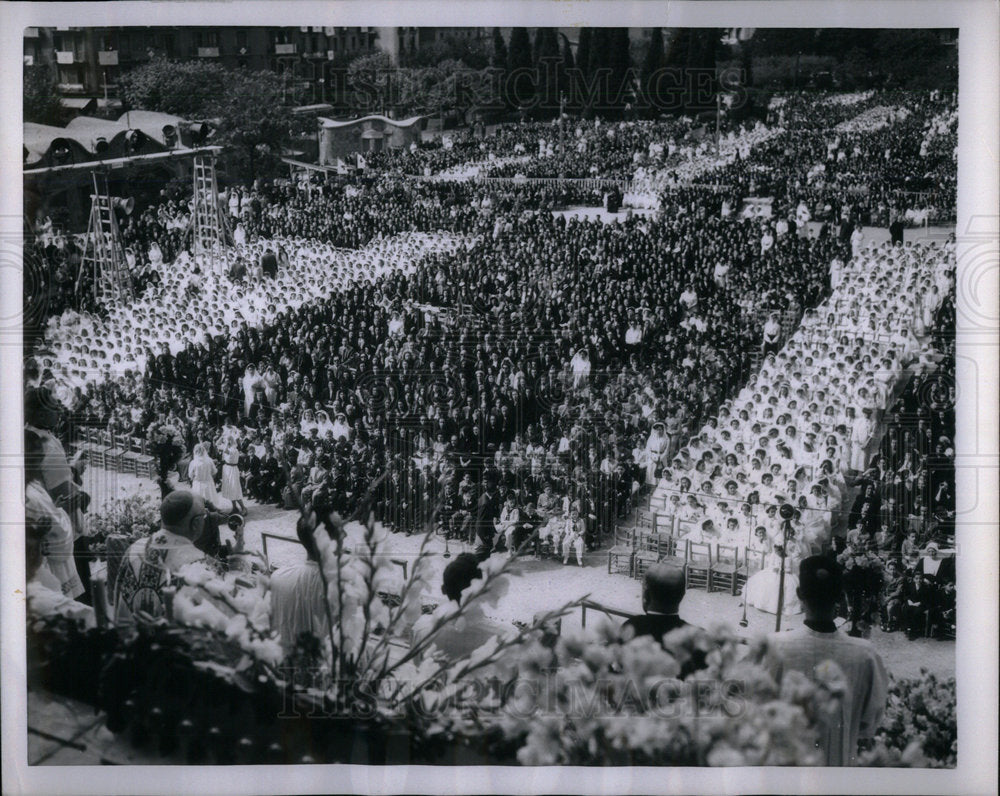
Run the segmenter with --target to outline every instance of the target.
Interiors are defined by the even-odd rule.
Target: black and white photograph
[[[23,700],[3,732],[20,757],[4,793],[54,792],[30,781],[67,783],[55,792],[113,792],[115,766],[172,767],[131,770],[128,792],[234,792],[227,769],[251,792],[284,792],[279,767],[306,773],[298,789],[403,792],[418,786],[388,779],[391,771],[422,771],[424,792],[549,792],[535,774],[577,774],[571,792],[762,792],[778,767],[792,771],[784,792],[824,788],[814,777],[871,773],[842,787],[875,794],[916,780],[939,793],[961,765],[983,764],[994,776],[966,781],[964,793],[995,789],[996,758],[980,761],[974,707],[996,734],[996,450],[997,265],[996,162],[978,159],[996,129],[971,129],[969,105],[997,109],[994,73],[983,96],[966,87],[983,31],[882,15],[746,14],[736,2],[701,20],[646,2],[539,15],[493,3],[482,27],[467,6],[395,3],[366,18],[332,3],[257,16],[253,4],[122,3],[137,13],[102,11],[73,26],[38,4],[20,4],[21,79],[4,77],[12,117],[20,85],[22,121],[5,121],[5,188],[18,198],[4,220],[4,360],[4,679]],[[749,773],[682,786],[664,774],[732,768]],[[112,785],[73,784],[71,771],[110,777]]]

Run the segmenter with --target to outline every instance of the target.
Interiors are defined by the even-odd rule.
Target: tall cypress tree
[[[516,107],[522,105],[531,103],[534,98],[532,82],[528,75],[532,67],[532,49],[527,29],[522,27],[514,27],[511,33],[508,54],[508,63],[509,79],[506,84],[509,103]]]
[[[564,34],[560,34],[562,38],[561,55],[561,59],[559,73],[559,82],[558,87],[560,96],[565,96],[567,101],[570,102],[571,88],[570,83],[575,65],[575,61],[571,45],[568,38]]]
[[[633,100],[632,90],[629,84],[629,69],[631,65],[630,43],[628,28],[614,28],[609,31],[609,50],[608,65],[611,70],[609,90],[609,104],[619,111]]]
[[[610,34],[608,28],[598,28],[594,31],[587,70],[589,82],[592,87],[590,98],[591,111],[597,115],[603,115],[607,113],[609,104],[609,89],[610,81],[607,71],[610,64]]]
[[[492,32],[493,48],[493,52],[491,60],[491,66],[497,69],[506,70],[508,58],[507,48],[499,27],[494,27]]]
[[[653,28],[641,70],[641,89],[645,96],[646,102],[651,106],[650,113],[655,117],[663,108],[662,100],[659,95],[656,81],[658,71],[664,64],[664,42],[661,28]]]

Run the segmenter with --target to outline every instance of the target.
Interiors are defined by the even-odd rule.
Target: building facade
[[[344,67],[354,58],[380,50],[387,52],[397,64],[399,56],[450,37],[466,40],[483,36],[483,28],[399,28],[304,26],[296,27],[138,27],[92,28],[76,27],[26,28],[24,36],[24,64],[49,66],[64,97],[114,98],[119,74],[158,55],[173,59],[205,59],[232,69],[268,70],[290,75],[289,88],[303,104],[327,101],[323,77],[330,65]]]

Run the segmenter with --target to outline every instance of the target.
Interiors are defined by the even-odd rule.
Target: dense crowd
[[[177,455],[161,460],[161,478],[174,468],[213,495],[216,473],[232,476],[223,497],[295,506],[320,503],[348,515],[370,499],[379,520],[406,533],[434,524],[489,555],[496,545],[515,546],[536,528],[567,558],[571,547],[596,546],[644,485],[656,485],[692,540],[743,544],[763,528],[759,543],[776,547],[778,504],[793,503],[801,555],[817,551],[835,528],[850,473],[866,470],[860,455],[903,367],[919,354],[912,326],[950,290],[938,277],[942,258],[913,248],[868,253],[856,234],[808,235],[802,226],[733,212],[735,201],[769,187],[770,160],[780,152],[787,179],[775,194],[782,200],[821,148],[832,169],[867,152],[893,130],[906,165],[910,134],[947,101],[932,98],[899,115],[878,94],[850,106],[810,104],[782,119],[782,126],[730,130],[719,153],[689,135],[689,122],[581,123],[572,157],[598,166],[599,176],[660,161],[668,165],[649,174],[658,194],[659,213],[605,224],[552,213],[563,205],[596,200],[593,190],[533,183],[493,185],[461,180],[419,181],[371,173],[375,165],[411,173],[425,150],[387,154],[356,181],[262,183],[223,196],[237,241],[220,259],[175,252],[187,220],[183,202],[147,209],[124,230],[131,249],[139,252],[146,287],[135,303],[102,314],[54,313],[37,359],[38,383],[53,383],[76,422],[149,439],[154,448],[176,438]],[[725,190],[658,179],[672,164],[732,185]],[[524,164],[572,170],[550,136]],[[498,133],[507,146],[526,148],[542,128],[528,124]],[[943,112],[928,127],[931,141],[947,140],[952,120]],[[443,152],[497,154],[490,147],[465,139]],[[793,327],[805,311],[803,326],[784,351],[782,318]],[[828,124],[824,134],[800,124],[807,110]],[[759,373],[750,375],[759,354],[769,355]],[[463,163],[449,153],[434,168]],[[884,177],[896,175],[894,147]],[[912,302],[926,288],[925,308]]]

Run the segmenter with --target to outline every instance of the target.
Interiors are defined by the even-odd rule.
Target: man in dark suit
[[[684,569],[663,562],[649,568],[644,577],[642,602],[644,613],[630,618],[622,625],[621,638],[626,642],[638,636],[652,636],[662,642],[663,634],[689,625],[678,616],[679,607],[685,593]]]

